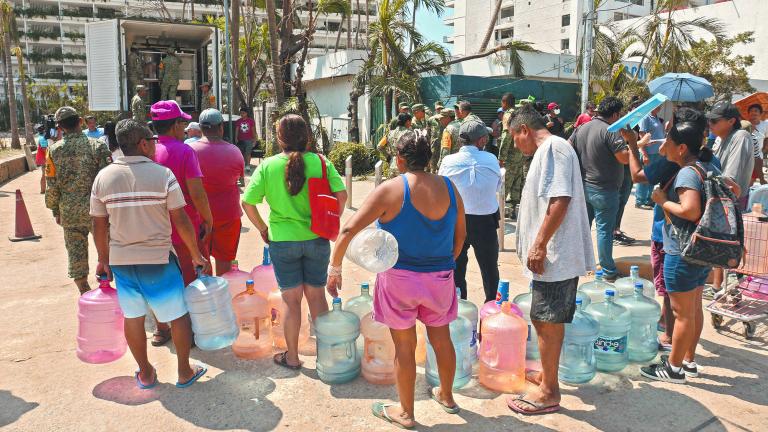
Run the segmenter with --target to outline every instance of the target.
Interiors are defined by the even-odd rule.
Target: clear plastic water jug
[[[480,344],[479,361],[479,380],[482,385],[494,391],[510,393],[523,391],[525,387],[525,376],[526,362],[525,343],[528,333],[528,326],[524,319],[513,313],[509,302],[503,302],[500,312],[485,318],[483,324],[483,339]]]
[[[106,275],[100,277],[99,287],[84,294],[78,299],[78,312],[77,357],[84,362],[97,364],[111,362],[122,357],[126,351],[127,347],[123,326],[124,318],[118,302],[117,291],[111,287]]]
[[[460,288],[457,287],[458,311],[458,315],[463,317],[470,321],[472,332],[472,337],[470,343],[470,356],[471,364],[474,365],[477,363],[478,337],[478,330],[479,312],[477,306],[473,303],[469,301],[461,299]]]
[[[359,232],[350,242],[349,246],[345,254],[346,258],[368,271],[374,273],[381,273],[393,267],[397,261],[398,257],[398,246],[397,241],[393,235],[386,231],[372,227],[367,227]]]
[[[190,315],[195,343],[201,350],[215,350],[230,346],[237,337],[239,331],[232,307],[232,300],[227,282],[224,278],[202,274],[198,268],[198,278],[189,284],[184,291],[184,296]]]
[[[274,346],[279,349],[285,350],[287,347],[284,334],[283,319],[287,306],[284,302],[280,291],[274,291],[269,294],[268,299],[271,311],[272,325],[272,337]],[[301,320],[299,334],[299,347],[306,345],[310,337],[310,325],[308,316],[309,311],[306,299],[303,299],[301,309]]]
[[[453,384],[453,389],[458,389],[463,387],[471,380],[472,372],[472,366],[470,352],[469,353],[472,334],[472,326],[470,321],[460,315],[449,324],[450,337],[455,350],[456,366]],[[425,375],[428,382],[431,386],[439,386],[440,384],[436,356],[433,347],[427,337],[427,352],[425,370]]]
[[[332,309],[319,315],[315,321],[315,328],[317,343],[317,372],[319,377],[323,382],[331,384],[344,383],[355,379],[360,373],[361,361],[356,348],[355,343],[360,333],[360,320],[355,314],[342,309],[341,298],[333,298]]]
[[[227,272],[220,276],[228,282],[229,291],[232,298],[246,290],[246,281],[252,279],[251,274],[239,269],[238,260],[233,260],[231,264],[231,269]]]
[[[594,351],[594,346],[599,334],[599,323],[585,311],[583,302],[577,298],[576,303],[576,310],[572,322],[565,325],[565,334],[560,356],[558,375],[560,381],[571,384],[588,383],[596,374],[596,363]]]
[[[635,289],[632,296],[620,297],[615,302],[630,311],[631,319],[631,326],[628,341],[629,360],[635,362],[645,362],[654,358],[658,352],[657,325],[661,315],[661,309],[658,303],[653,299],[648,298],[644,294],[645,288],[642,282],[635,282]]]
[[[594,281],[584,283],[579,286],[578,290],[587,295],[593,303],[604,302],[605,290],[614,289],[613,285],[603,280],[603,271],[598,269],[595,273],[595,277]]]
[[[614,285],[617,292],[618,297],[633,296],[635,289],[635,284],[638,282],[642,283],[643,287],[643,294],[650,299],[654,299],[655,293],[655,287],[652,282],[639,276],[639,266],[634,265],[630,267],[630,276],[617,279]]]
[[[426,326],[418,320],[416,326],[417,340],[415,356],[416,364],[419,365],[423,365],[426,361],[426,355],[427,333]]]
[[[367,313],[361,320],[361,337],[357,338],[364,340],[364,346],[361,357],[361,375],[369,382],[375,384],[391,384],[395,383],[395,348],[389,328],[385,325],[375,321],[372,316],[372,313]]]
[[[631,316],[629,311],[622,306],[615,303],[615,292],[612,288],[605,291],[605,302],[593,303],[587,308],[587,312],[599,323],[599,333],[594,345],[594,349],[597,369],[606,372],[613,372],[622,370],[628,364],[628,339],[631,323]]]
[[[262,264],[253,268],[250,274],[250,278],[254,281],[254,288],[258,294],[259,293],[266,297],[271,293],[279,290],[278,284],[274,273],[274,269],[272,264],[268,246],[265,246],[263,250],[263,259]]]
[[[482,340],[482,323],[485,318],[489,316],[501,312],[501,304],[508,301],[509,297],[509,281],[505,280],[500,280],[498,287],[496,299],[485,303],[480,310],[479,313],[480,329],[479,327],[478,341]],[[517,305],[513,303],[510,303],[511,312],[523,318],[523,313]]]
[[[360,295],[352,298],[346,302],[344,310],[354,313],[362,320],[362,318],[373,310],[373,298],[370,293],[370,286],[368,282],[362,282],[360,288]],[[357,346],[359,354],[362,358],[363,352],[364,342],[363,338],[358,338],[357,342]]]
[[[271,320],[271,309],[268,299],[256,292],[253,280],[247,280],[246,285],[246,290],[235,297],[232,302],[240,333],[231,348],[236,356],[247,359],[257,359],[267,357],[272,353],[273,345],[271,333],[272,329]]]
[[[531,360],[538,360],[540,357],[537,334],[535,328],[532,324],[530,317],[530,313],[532,297],[532,291],[527,292],[516,296],[513,301],[522,312],[522,316],[527,324],[527,336],[525,345],[526,347],[526,359]],[[532,283],[529,288],[532,290]]]

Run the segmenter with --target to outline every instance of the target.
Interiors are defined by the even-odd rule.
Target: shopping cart
[[[725,270],[724,281],[733,281],[726,284],[725,293],[717,297],[705,307],[711,314],[711,323],[715,329],[721,328],[725,317],[741,322],[743,326],[742,334],[747,340],[754,336],[758,321],[768,317],[768,217],[756,216],[759,212],[753,212],[744,215],[744,237],[746,253],[743,261],[740,267],[734,270]],[[729,272],[735,273],[736,278],[729,278]]]

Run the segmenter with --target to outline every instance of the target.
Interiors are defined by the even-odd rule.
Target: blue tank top
[[[450,205],[445,215],[440,220],[432,220],[427,218],[416,209],[411,202],[410,189],[406,176],[401,174],[404,185],[404,195],[403,204],[398,215],[388,223],[377,223],[380,228],[392,234],[398,241],[399,256],[394,268],[423,273],[452,270],[456,267],[453,255],[453,250],[455,226],[457,218],[457,210],[454,190],[448,178],[443,177],[448,188],[450,199]]]

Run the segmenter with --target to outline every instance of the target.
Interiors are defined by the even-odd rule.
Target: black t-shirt
[[[580,126],[571,137],[571,141],[578,156],[581,168],[583,181],[588,184],[604,189],[613,190],[619,190],[624,178],[624,166],[616,159],[615,154],[625,148],[626,144],[619,133],[606,131],[609,125],[602,117],[595,117],[593,120]]]

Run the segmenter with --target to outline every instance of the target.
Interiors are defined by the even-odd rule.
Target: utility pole
[[[232,103],[233,99],[232,65],[231,53],[230,34],[230,17],[229,0],[225,0],[223,1],[225,20],[225,65],[227,80],[227,95],[228,127],[229,140],[234,140],[233,131],[232,115],[233,111]]]
[[[589,99],[590,77],[590,73],[593,45],[593,20],[595,17],[594,4],[594,0],[586,0],[585,2],[587,10],[584,16],[585,23],[584,44],[582,56],[582,75],[581,98],[581,111],[584,112],[586,108],[586,104]]]

